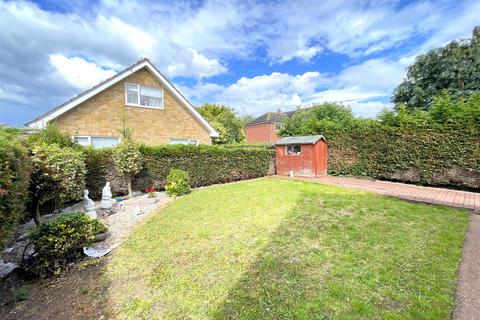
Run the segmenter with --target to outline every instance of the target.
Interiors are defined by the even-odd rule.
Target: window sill
[[[134,107],[143,108],[159,110],[163,110],[164,109],[163,105],[162,107],[154,107],[141,105],[133,104],[125,104],[125,106],[130,107]]]

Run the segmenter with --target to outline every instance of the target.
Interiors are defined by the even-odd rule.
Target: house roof
[[[165,87],[169,89],[179,100],[208,131],[211,137],[217,137],[219,136],[215,129],[199,114],[194,107],[152,63],[147,58],[143,58],[134,64],[124,69],[115,75],[101,82],[97,85],[85,91],[66,102],[31,121],[25,124],[27,127],[41,129],[45,127],[48,122],[66,112],[118,82],[137,71],[143,68],[147,68]]]
[[[268,112],[246,124],[246,126],[264,123],[282,123],[285,117],[285,114],[280,112]]]
[[[253,120],[245,125],[246,126],[254,125],[258,124],[267,123],[282,123],[285,119],[286,118],[291,118],[296,112],[311,109],[311,107],[308,108],[296,109],[291,111],[285,112],[268,112]]]
[[[311,136],[300,136],[284,137],[279,140],[274,144],[279,145],[300,144],[314,144],[318,142],[318,141],[322,139],[326,142],[326,140],[323,135],[313,135]]]

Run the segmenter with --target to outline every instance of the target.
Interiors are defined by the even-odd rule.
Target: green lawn
[[[452,312],[457,274],[467,222],[467,212],[440,206],[417,204],[364,192],[317,184],[274,179],[260,179],[250,181],[201,189],[179,199],[155,215],[139,228],[114,254],[107,273],[110,281],[110,295],[119,318],[170,319],[450,319]]]

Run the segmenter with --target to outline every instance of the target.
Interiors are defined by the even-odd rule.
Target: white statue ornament
[[[102,197],[100,207],[103,209],[110,209],[112,206],[112,195],[110,187],[110,182],[107,182],[105,186],[102,191]]]
[[[93,200],[92,200],[88,197],[89,193],[89,192],[86,188],[84,191],[83,206],[84,210],[88,216],[89,215],[92,218],[96,219],[97,218],[97,214],[95,210],[95,204]]]

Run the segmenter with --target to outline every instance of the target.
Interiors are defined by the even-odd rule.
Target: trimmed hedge
[[[456,126],[439,126],[421,127],[417,126],[403,127],[390,127],[378,125],[372,125],[363,127],[334,130],[325,133],[329,143],[328,170],[330,174],[368,176],[380,179],[409,182],[435,186],[451,186],[464,187],[476,189],[480,189],[480,131],[473,129],[467,129]]]
[[[11,129],[0,129],[0,251],[2,251],[8,240],[17,222],[23,213],[25,208],[25,203],[28,193],[30,170],[30,164],[27,151],[19,139],[19,133]]]
[[[150,186],[162,189],[166,184],[166,179],[171,169],[180,169],[189,173],[191,186],[196,187],[255,178],[274,173],[274,163],[275,151],[270,148],[252,148],[244,147],[240,148],[202,145],[198,146],[186,145],[162,145],[158,146],[141,146],[140,150],[143,156],[143,170],[133,178],[133,190],[143,190]],[[86,184],[92,197],[97,198],[101,196],[101,190],[107,180],[111,182],[112,191],[116,194],[125,194],[127,190],[124,177],[116,171],[112,156],[112,149],[97,149],[85,148],[87,169]]]

